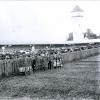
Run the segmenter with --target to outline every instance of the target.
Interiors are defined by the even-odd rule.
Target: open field
[[[2,79],[1,81],[0,79],[0,100],[8,100],[8,96],[9,98],[9,100],[13,99],[16,100],[38,100],[40,99],[45,100],[49,100],[49,99],[53,100],[57,99],[55,100],[100,100],[99,98],[100,94],[100,85],[99,87],[100,75],[100,55],[98,56],[90,57],[86,59],[85,59],[75,62],[64,64],[65,65],[61,68],[49,70],[43,71],[39,71],[35,72],[30,75],[26,76],[16,76]]]

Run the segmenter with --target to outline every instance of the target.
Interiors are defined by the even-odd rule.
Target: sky
[[[0,1],[0,43],[34,43],[53,42],[61,42],[66,41],[66,37],[68,36],[69,32],[72,32],[72,21],[71,12],[76,5],[79,5],[84,11],[83,16],[84,14],[84,18],[82,20],[81,24],[83,27],[83,31],[85,32],[87,28],[90,28],[94,33],[99,34],[100,34],[100,13],[99,15],[100,9],[100,1]]]

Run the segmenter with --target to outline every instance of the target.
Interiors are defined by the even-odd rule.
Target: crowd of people
[[[34,72],[36,70],[43,70],[55,68],[61,67],[60,68],[63,66],[63,59],[62,54],[70,52],[79,51],[93,48],[97,48],[99,46],[97,45],[86,45],[84,46],[78,46],[62,47],[57,48],[51,47],[53,48],[49,47],[51,48],[36,49],[35,51],[27,50],[28,51],[24,50],[15,51],[11,53],[0,54],[0,61],[4,61],[6,62],[12,60],[13,67],[14,65],[15,67],[13,68],[18,68],[18,71],[22,73],[24,72],[25,74],[28,70],[28,72],[32,71]]]
[[[4,73],[2,74],[6,73],[7,70],[6,69],[8,66],[14,74],[14,72],[20,73],[24,73],[33,71],[33,72],[37,70],[43,70],[55,68],[60,67],[63,65],[63,60],[61,54],[58,49],[50,48],[46,49],[46,48],[44,49],[40,49],[33,51],[30,50],[30,51],[20,50],[15,52],[15,51],[11,53],[0,54],[0,65],[3,70],[6,70],[2,72]]]
[[[46,55],[50,54],[51,55],[61,53],[65,53],[77,51],[89,49],[94,48],[100,46],[96,44],[97,45],[92,45],[88,44],[90,45],[79,46],[75,46],[63,47],[56,47],[58,48],[54,47],[50,48],[52,47],[45,48],[47,47],[40,49],[36,49],[35,55]],[[10,48],[12,49],[7,48],[5,49],[5,53],[2,53],[2,51],[0,48],[0,60],[9,59],[20,58],[18,57],[25,56],[33,56],[33,51],[32,53],[31,48],[24,48],[26,47],[22,48],[18,47],[20,48]]]

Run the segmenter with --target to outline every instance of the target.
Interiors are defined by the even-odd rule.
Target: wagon
[[[28,66],[26,67],[19,67],[18,70],[20,74],[22,73],[26,74],[27,73],[31,74],[30,73],[32,69],[32,66]]]
[[[58,67],[62,67],[63,65],[62,59],[58,60],[60,59],[57,59],[53,61],[53,66],[54,68]]]

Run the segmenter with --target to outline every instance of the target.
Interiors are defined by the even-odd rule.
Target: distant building
[[[72,41],[73,39],[73,33],[71,33],[73,32],[69,33],[69,37],[68,37],[67,41]]]
[[[71,30],[73,33],[73,41],[80,41],[84,40],[84,35],[81,33],[83,33],[82,30],[83,27],[82,26],[83,16],[84,18],[83,13],[84,12],[77,4],[71,12],[72,26],[72,30]]]

